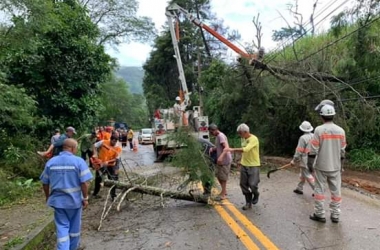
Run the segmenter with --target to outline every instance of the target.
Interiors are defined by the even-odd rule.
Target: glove
[[[307,162],[307,167],[310,173],[313,173],[314,171],[314,167],[313,167],[315,160],[315,155],[308,155]]]

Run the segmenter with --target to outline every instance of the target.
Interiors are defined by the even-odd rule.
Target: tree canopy
[[[122,41],[143,40],[147,42],[154,36],[154,25],[148,17],[137,17],[138,1],[84,1],[68,0],[62,1],[40,0],[5,0],[0,2],[0,10],[3,18],[0,23],[0,101],[0,177],[4,171],[27,177],[37,177],[40,171],[35,165],[42,163],[34,151],[43,150],[43,144],[49,141],[52,131],[56,128],[63,129],[68,126],[74,126],[80,133],[87,132],[99,123],[114,118],[135,126],[145,126],[148,120],[144,96],[131,94],[125,81],[114,77],[117,66],[114,58],[106,53],[105,45],[117,44]]]

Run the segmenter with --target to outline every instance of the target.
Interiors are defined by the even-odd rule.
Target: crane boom
[[[181,87],[184,95],[184,100],[183,105],[185,108],[189,105],[190,99],[190,94],[191,94],[188,90],[185,76],[184,72],[178,44],[176,33],[173,22],[176,17],[175,13],[169,12],[171,11],[166,11],[166,14],[170,31],[172,41],[175,54],[174,56],[176,60],[178,69],[179,71],[179,79],[181,83]]]
[[[194,24],[200,28],[203,29],[230,48],[244,58],[250,59],[255,57],[255,55],[251,54],[249,54],[245,52],[236,46],[227,39],[217,32],[205,24],[188,12],[188,11],[177,4],[173,4],[169,6],[168,6],[166,10],[167,16],[169,12],[170,16],[177,16],[177,12],[184,14],[187,19],[188,19]]]

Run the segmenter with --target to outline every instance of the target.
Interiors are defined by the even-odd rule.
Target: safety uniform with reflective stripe
[[[312,139],[313,135],[313,133],[306,133],[299,138],[297,147],[293,158],[294,158],[295,161],[300,162],[300,166],[306,168],[307,164],[307,154],[308,154],[310,150],[308,146],[311,139]]]
[[[303,191],[303,187],[306,180],[309,184],[313,191],[314,189],[315,181],[313,176],[309,169],[307,166],[308,154],[310,150],[309,145],[310,142],[313,136],[313,133],[311,133],[307,132],[299,138],[297,147],[293,158],[295,162],[300,162],[300,172],[299,176],[300,180],[298,184],[296,189],[300,191]]]
[[[47,204],[52,207],[57,208],[74,209],[82,207],[82,199],[81,184],[92,179],[92,175],[86,163],[82,158],[78,157],[67,151],[63,151],[58,156],[54,157],[47,162],[44,171],[41,176],[41,180],[43,184],[48,184],[50,187],[50,195]]]
[[[341,160],[345,155],[346,142],[345,131],[340,127],[332,122],[327,122],[315,129],[313,138],[310,142],[310,154],[316,154],[315,171],[315,175],[316,179],[314,193],[315,191],[315,208],[314,208],[316,216],[323,218],[325,217],[324,203],[325,197],[325,186],[328,185],[331,193],[331,200],[330,205],[331,217],[339,218],[341,210],[340,211],[341,197]]]
[[[328,172],[333,171],[341,171],[341,158],[344,158],[346,145],[345,131],[340,127],[332,122],[328,122],[318,127],[314,130],[314,135],[310,143],[310,154],[314,154],[318,156],[317,157],[315,165],[315,169]]]
[[[79,247],[80,241],[82,206],[82,198],[81,184],[86,182],[92,179],[92,175],[85,161],[81,158],[63,150],[59,155],[54,157],[47,162],[44,170],[40,178],[43,184],[50,186],[50,195],[47,202],[48,205],[54,208],[54,218],[56,227],[57,241],[57,250],[75,250]]]

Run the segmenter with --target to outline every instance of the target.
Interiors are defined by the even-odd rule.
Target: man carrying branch
[[[232,159],[231,153],[222,151],[226,148],[229,148],[228,140],[225,134],[219,131],[218,127],[214,124],[209,124],[209,131],[212,135],[216,137],[215,142],[215,147],[210,149],[210,154],[216,151],[217,155],[216,170],[216,176],[221,186],[222,190],[220,194],[220,199],[222,200],[226,199],[227,189],[226,191],[228,176],[229,176]]]
[[[112,135],[109,141],[103,140],[98,142],[94,144],[93,148],[93,152],[94,158],[98,158],[101,163],[97,168],[95,180],[95,185],[93,195],[94,198],[101,198],[98,194],[100,190],[102,179],[102,174],[107,174],[109,180],[118,180],[118,174],[119,168],[118,163],[121,151],[122,151],[121,147],[117,145],[118,138]],[[116,189],[115,187],[111,189],[111,198],[113,201],[116,196]],[[98,155],[97,149],[99,149],[99,153]]]

